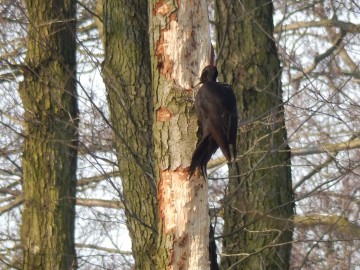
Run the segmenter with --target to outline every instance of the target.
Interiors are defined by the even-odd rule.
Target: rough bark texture
[[[221,265],[223,269],[288,269],[292,235],[290,220],[293,214],[293,198],[291,186],[290,158],[288,153],[280,152],[287,148],[281,85],[281,71],[276,49],[273,39],[272,3],[268,1],[224,1],[220,0],[216,2],[217,21],[217,43],[220,53],[218,65],[221,80],[231,84],[236,92],[240,122],[240,127],[238,139],[238,154],[243,155],[236,166],[232,166],[230,182],[225,200],[223,251]]]
[[[208,253],[209,223],[207,200],[207,182],[197,173],[190,180],[188,170],[192,153],[197,141],[196,132],[197,124],[193,106],[191,86],[198,80],[201,71],[210,61],[210,45],[206,1],[174,1],[152,0],[150,7],[150,19],[151,47],[153,80],[154,119],[153,132],[154,136],[155,174],[158,181],[158,198],[161,223],[159,227],[159,243],[166,248],[158,252],[158,258],[157,269],[209,269]]]
[[[23,269],[69,269],[76,268],[76,257],[74,245],[74,231],[77,153],[77,140],[78,114],[76,84],[76,45],[75,41],[76,21],[76,0],[51,0],[47,1],[33,0],[26,0],[29,19],[26,64],[24,71],[24,80],[21,84],[19,89],[25,112],[25,123],[24,130],[25,136],[23,150],[23,171],[24,207],[22,216],[21,239],[23,250]]]
[[[135,260],[136,269],[146,270],[156,268],[155,263],[158,216],[157,196],[153,170],[152,123],[153,111],[151,89],[151,70],[148,33],[147,0],[133,1],[106,0],[104,8],[105,56],[103,73],[108,95],[112,126],[114,131],[116,147],[123,190],[123,200],[128,227],[132,241],[132,249]]]

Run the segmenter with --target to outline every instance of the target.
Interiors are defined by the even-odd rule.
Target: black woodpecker
[[[207,164],[211,157],[219,147],[226,158],[230,162],[235,159],[236,153],[237,121],[238,123],[236,100],[234,93],[230,85],[222,83],[216,81],[218,74],[217,68],[212,65],[208,65],[203,70],[200,79],[201,86],[195,98],[195,109],[198,119],[199,128],[201,137],[193,154],[189,170],[190,178],[193,174],[198,166],[206,178],[206,170]]]

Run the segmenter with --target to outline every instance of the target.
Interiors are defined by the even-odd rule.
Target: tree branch
[[[82,244],[78,243],[74,245],[77,247],[75,248],[82,248],[93,249],[101,251],[105,251],[105,252],[118,254],[127,255],[132,255],[132,252],[130,251],[123,251],[116,249],[107,248],[95,245],[89,244]]]
[[[97,183],[113,177],[118,177],[120,176],[119,171],[113,171],[115,172],[111,172],[104,174],[102,174],[91,177],[79,179],[77,182],[77,187],[81,187],[86,186],[90,184]]]
[[[348,150],[360,148],[360,139],[356,138],[358,139],[353,139],[346,142],[342,142],[333,144],[322,144],[318,146],[291,149],[291,153],[292,157],[297,156],[303,156],[317,154],[326,153],[333,152],[331,153],[342,151],[348,151]],[[212,169],[223,166],[227,163],[225,157],[220,157],[209,161],[208,165],[208,169]],[[241,159],[241,155],[237,157],[237,160]]]
[[[316,154],[331,152],[335,152],[347,150],[360,148],[360,139],[355,139],[345,142],[338,143],[332,144],[323,144],[319,146],[317,146],[305,148],[292,149],[291,151],[291,155],[294,156],[300,156]]]
[[[96,207],[100,207],[118,209],[123,209],[123,204],[119,201],[110,200],[96,199],[87,199],[79,198],[76,200],[76,204],[77,206]]]
[[[341,31],[340,35],[336,41],[334,41],[334,44],[323,53],[315,57],[313,63],[308,67],[304,70],[303,70],[298,74],[294,76],[292,80],[295,81],[301,80],[302,78],[306,77],[306,75],[314,70],[320,62],[331,55],[338,49],[340,44],[341,44],[343,39],[346,34],[346,32],[345,31]]]
[[[360,25],[342,21],[336,20],[322,19],[324,20],[316,21],[302,21],[285,25],[279,25],[275,27],[274,32],[277,33],[284,31],[296,30],[304,28],[315,27],[337,27],[342,29],[347,32],[352,33],[359,33],[360,31]]]
[[[332,161],[334,161],[336,156],[334,155],[330,155],[325,162],[314,167],[314,169],[306,175],[300,180],[295,184],[293,186],[293,191],[294,191],[299,187],[306,181],[312,177],[314,175],[319,172],[324,168],[328,166]]]
[[[0,207],[0,215],[5,214],[3,213],[7,212],[20,205],[23,203],[23,196],[17,196],[12,202],[2,207]]]
[[[324,225],[333,226],[334,229],[346,234],[350,237],[355,238],[360,238],[360,227],[354,223],[348,220],[346,217],[334,215],[311,214],[310,215],[300,216],[298,215],[294,217],[294,223],[296,226],[307,227],[311,227],[315,226]]]

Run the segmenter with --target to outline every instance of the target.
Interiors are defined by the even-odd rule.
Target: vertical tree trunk
[[[76,268],[76,257],[74,245],[74,226],[77,158],[78,129],[78,114],[76,84],[76,0],[51,0],[47,1],[33,0],[25,0],[29,18],[29,25],[26,62],[27,66],[24,70],[24,80],[21,84],[19,89],[25,112],[25,135],[23,151],[24,208],[22,217],[21,238],[23,249],[23,269],[69,269]]]
[[[135,1],[117,0],[106,0],[104,8],[105,56],[103,73],[107,91],[112,125],[114,132],[120,172],[123,188],[123,200],[128,227],[132,241],[132,249],[136,267],[141,270],[154,269],[155,263],[158,215],[156,184],[154,177],[153,168],[154,163],[152,141],[152,118],[151,71],[148,32],[148,6],[146,0]]]
[[[208,239],[209,225],[207,193],[208,187],[206,181],[198,175],[189,179],[188,170],[191,157],[197,141],[196,132],[197,124],[192,101],[188,99],[192,96],[192,87],[198,79],[202,68],[209,64],[210,56],[210,44],[206,1],[160,1],[152,0],[150,8],[150,32],[152,63],[152,71],[154,110],[154,123],[153,127],[155,162],[155,175],[158,180],[158,199],[161,222],[159,230],[159,241],[164,248],[158,251],[158,258],[157,269],[209,269],[208,250]]]
[[[223,269],[288,269],[292,237],[291,224],[290,220],[293,214],[293,198],[291,186],[290,158],[287,149],[284,109],[282,104],[281,73],[277,52],[273,38],[272,3],[268,1],[220,1],[216,1],[218,44],[220,51],[218,66],[223,80],[233,85],[236,94],[241,125],[238,140],[238,154],[243,155],[237,165],[230,170],[230,181],[227,195],[225,199],[226,207],[224,215],[223,255],[221,263]]]

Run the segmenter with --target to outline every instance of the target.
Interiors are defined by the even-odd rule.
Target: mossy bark
[[[29,21],[26,62],[24,69],[24,80],[21,84],[19,90],[25,112],[23,156],[23,177],[24,207],[22,215],[21,238],[23,250],[23,269],[76,269],[76,257],[74,245],[74,229],[78,132],[78,114],[76,82],[76,0],[52,0],[48,1],[32,0],[26,0],[26,6],[28,11]]]
[[[231,167],[229,185],[225,200],[226,206],[224,214],[223,253],[228,255],[221,258],[221,269],[288,269],[289,265],[292,236],[293,197],[291,185],[291,179],[290,156],[288,152],[286,130],[285,126],[281,84],[281,71],[275,44],[273,38],[272,3],[268,1],[224,1],[218,0],[216,4],[217,26],[217,44],[220,49],[218,65],[221,80],[232,85],[236,93],[240,123],[240,128],[238,134],[238,153],[241,157],[237,165]]]
[[[151,86],[151,71],[148,32],[147,0],[133,1],[108,0],[104,2],[103,14],[105,50],[105,58],[103,68],[103,72],[108,98],[112,126],[114,133],[120,173],[123,189],[123,199],[127,224],[132,242],[132,249],[136,268],[141,270],[156,269],[155,262],[157,247],[156,241],[157,237],[158,210],[156,192],[156,184],[153,169],[154,162],[152,140],[152,118],[153,112]]]

